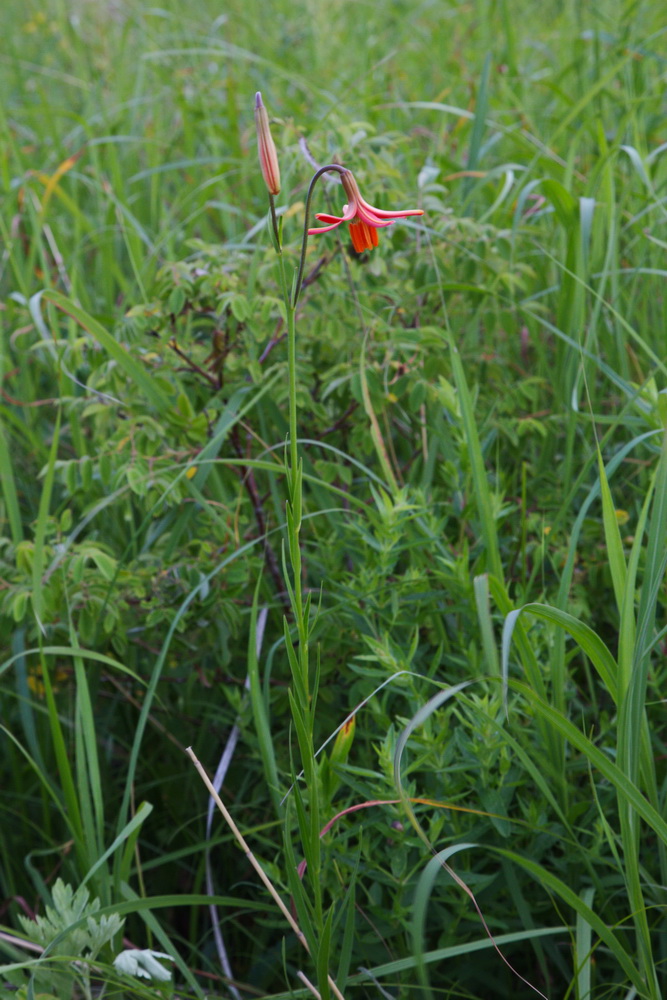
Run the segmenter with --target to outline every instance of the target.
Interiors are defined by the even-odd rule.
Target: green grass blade
[[[467,444],[473,482],[473,487],[482,536],[484,541],[487,570],[501,582],[504,577],[497,533],[496,520],[494,514],[485,466],[471,398],[459,351],[454,342],[452,336],[448,334],[447,339],[449,346],[453,374],[460,405],[462,423]]]
[[[541,701],[529,687],[521,682],[511,681],[511,687],[526,697],[537,712],[566,737],[614,787],[618,793],[619,802],[623,802],[647,823],[663,843],[667,844],[667,822],[653,805],[649,803],[634,783],[629,782],[627,777],[618,765],[614,764],[593,742],[583,735],[577,727],[550,705]]]
[[[545,867],[531,860],[508,850],[492,847],[491,850],[524,869],[549,891],[554,893],[576,912],[588,924],[610,951],[629,980],[639,991],[644,996],[645,985],[642,975],[631,957],[618,938],[608,926],[572,888]]]
[[[485,658],[489,672],[492,676],[501,676],[501,671],[489,605],[489,584],[487,575],[481,575],[475,577],[473,582],[477,612]]]
[[[31,597],[33,610],[40,630],[45,632],[45,612],[42,580],[45,563],[45,543],[55,475],[55,465],[58,449],[61,418],[61,413],[59,408],[53,435],[40,501],[35,533],[33,558],[32,581],[32,593]]]
[[[585,918],[582,912],[577,912],[576,921],[575,944],[576,1000],[591,1000],[592,976],[592,949],[591,945],[592,933],[592,928],[590,924]],[[581,899],[585,906],[591,908],[595,893],[593,886],[581,891]]]
[[[619,526],[607,478],[601,453],[598,446],[598,466],[599,470],[605,540],[609,564],[617,607],[620,613],[624,603],[626,587],[627,570]]]
[[[2,489],[11,536],[14,545],[18,545],[23,539],[23,528],[11,458],[4,426],[0,419],[0,485]]]
[[[38,309],[41,301],[50,302],[66,314],[70,316],[102,346],[111,358],[115,360],[131,381],[139,387],[148,402],[163,416],[170,410],[172,404],[159,385],[128,350],[113,337],[102,325],[79,306],[60,293],[52,290],[44,290],[35,300],[34,308]]]
[[[265,777],[277,817],[282,814],[279,791],[280,785],[268,714],[268,707],[264,699],[259,673],[259,654],[261,647],[261,638],[265,626],[267,610],[263,609],[258,618],[258,606],[261,581],[260,576],[255,588],[251,610],[247,657],[250,698],[255,726]]]
[[[568,613],[547,605],[532,603],[511,612],[507,615],[503,629],[502,644],[502,668],[503,684],[507,687],[509,675],[509,659],[513,635],[519,618],[524,612],[556,625],[571,636],[591,661],[614,701],[618,700],[617,664],[607,646],[592,629]]]

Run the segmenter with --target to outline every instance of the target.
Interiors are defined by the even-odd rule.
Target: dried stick
[[[297,976],[306,986],[309,990],[317,999],[317,1000],[321,1000],[321,996],[313,984],[312,984],[301,970],[297,970]]]
[[[191,746],[185,749],[193,762],[210,794],[242,850],[283,915],[308,954],[310,954],[307,940],[266,874],[256,859],[214,787],[204,768],[193,751]],[[330,988],[337,1000],[345,1000],[332,977],[328,973],[327,977]]]

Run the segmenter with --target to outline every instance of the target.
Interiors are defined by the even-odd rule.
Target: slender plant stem
[[[292,482],[292,488],[295,488],[298,469],[298,439],[296,385],[296,332],[295,311],[293,307],[288,307],[288,358],[289,380],[289,422]]]
[[[281,233],[277,218],[275,207],[275,199],[273,194],[269,193],[270,216],[273,235],[274,245],[278,253],[281,254]]]
[[[279,278],[284,301],[287,327],[289,422],[289,456],[285,458],[288,469],[287,524],[287,556],[285,574],[294,624],[293,630],[285,622],[285,637],[293,680],[290,699],[308,796],[299,815],[299,826],[304,852],[309,858],[310,884],[312,888],[314,927],[320,934],[324,933],[325,917],[320,876],[319,799],[314,743],[314,721],[316,704],[317,672],[311,680],[309,641],[311,628],[309,599],[304,600],[300,538],[302,514],[302,460],[299,454],[297,396],[297,367],[296,312],[304,275],[311,201],[316,182],[327,170],[345,174],[346,169],[334,163],[319,169],[312,178],[306,199],[305,216],[299,263],[290,286],[282,243],[282,225],[277,218],[273,198],[270,196],[270,233],[278,259]],[[332,985],[331,977],[326,977],[335,996],[339,995]],[[320,990],[325,984],[320,980]]]
[[[298,467],[298,439],[297,416],[296,385],[296,306],[291,303],[282,249],[278,252],[280,277],[287,317],[288,369],[290,462],[290,501],[294,500],[293,493]]]
[[[261,866],[258,862],[217,792],[205,770],[192,749],[188,747],[186,751],[201,777],[208,791],[240,847],[257,874],[307,953],[310,953],[307,941],[302,931]],[[328,974],[327,979],[330,988],[337,1000],[344,1000],[343,996],[332,977]]]

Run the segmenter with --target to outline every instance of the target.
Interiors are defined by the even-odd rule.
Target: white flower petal
[[[157,961],[158,957],[171,960],[171,955],[151,950],[127,949],[117,955],[113,963],[116,971],[139,978],[153,979],[159,981],[169,981],[171,977],[171,971],[167,969]]]

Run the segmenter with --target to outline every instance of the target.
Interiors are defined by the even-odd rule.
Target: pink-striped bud
[[[277,195],[280,191],[280,173],[276,149],[271,133],[267,111],[262,101],[261,93],[257,92],[255,99],[255,109],[254,113],[257,132],[259,159],[264,180],[270,195]]]

